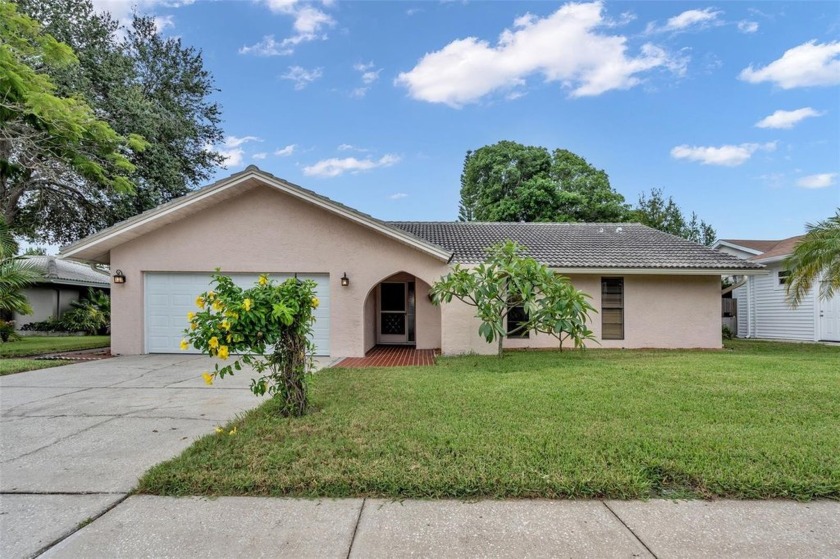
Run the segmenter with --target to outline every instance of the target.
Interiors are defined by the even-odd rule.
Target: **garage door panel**
[[[179,345],[184,331],[188,326],[187,313],[195,310],[195,298],[210,287],[211,273],[183,273],[149,272],[145,274],[146,328],[146,350],[150,353],[174,353],[181,352]],[[330,325],[329,321],[330,297],[329,275],[325,274],[300,274],[296,276],[300,279],[310,279],[316,282],[316,294],[320,302],[319,308],[314,311],[316,321],[313,330],[312,338],[316,346],[316,355],[329,355]],[[258,280],[259,274],[229,273],[236,285],[245,288],[251,287]],[[269,277],[274,280],[281,281],[294,277],[294,273],[270,273]],[[195,349],[190,348],[189,352],[198,353]]]

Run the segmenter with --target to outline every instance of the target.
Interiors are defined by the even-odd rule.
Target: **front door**
[[[818,293],[819,317],[819,339],[827,341],[840,341],[840,293],[835,293],[834,296],[827,300],[820,298]]]
[[[408,284],[404,282],[382,282],[379,287],[378,343],[393,344],[408,343]]]

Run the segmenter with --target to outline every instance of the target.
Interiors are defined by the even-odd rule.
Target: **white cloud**
[[[298,145],[294,144],[286,146],[282,148],[278,148],[278,149],[274,151],[274,156],[285,157],[292,155],[295,151]]]
[[[685,159],[691,161],[696,161],[706,165],[727,166],[731,167],[738,166],[746,162],[757,151],[775,151],[777,142],[765,143],[767,144],[747,143],[736,145],[725,145],[718,147],[711,147],[682,145],[674,147],[671,151],[671,156],[676,159]]]
[[[387,154],[377,160],[369,158],[360,160],[354,157],[350,157],[341,159],[337,158],[332,158],[316,162],[314,165],[304,167],[303,171],[305,175],[310,176],[329,178],[336,177],[348,172],[353,173],[357,173],[371,170],[376,168],[392,166],[400,161],[400,157],[395,155]]]
[[[743,33],[748,34],[755,33],[759,29],[759,25],[757,22],[744,20],[738,22],[737,26],[739,31]]]
[[[368,152],[372,150],[360,147],[345,143],[344,143],[337,146],[338,151],[347,151]]]
[[[283,45],[283,41],[276,41],[273,35],[265,35],[261,41],[252,45],[239,47],[239,54],[252,54],[258,56],[276,56],[289,55],[294,52],[292,48]]]
[[[668,19],[665,25],[658,29],[655,24],[649,24],[646,33],[659,32],[674,32],[685,31],[691,28],[700,29],[704,29],[714,25],[721,25],[722,23],[719,17],[724,12],[712,8],[694,9],[685,11]]]
[[[157,33],[160,33],[169,28],[175,28],[174,15],[166,15],[164,16],[155,16],[153,20]]]
[[[790,89],[798,87],[819,86],[828,86],[840,84],[840,41],[820,44],[813,40],[787,50],[780,59],[774,61],[762,68],[754,69],[752,65],[745,69],[739,74],[739,78],[750,83],[772,82],[783,89]]]
[[[263,160],[267,158],[268,154],[267,152],[260,152],[258,153],[254,153],[252,156],[253,159],[258,160]]]
[[[224,146],[230,148],[234,148],[239,147],[244,144],[248,142],[260,142],[263,140],[261,138],[254,136],[247,136],[239,137],[231,135],[226,137],[224,142]]]
[[[644,44],[638,57],[627,56],[627,37],[602,33],[609,25],[602,12],[602,3],[569,3],[543,19],[529,14],[516,19],[512,30],[504,29],[495,45],[474,37],[455,40],[438,51],[426,54],[412,70],[398,74],[394,84],[406,87],[410,96],[415,99],[457,107],[474,102],[493,92],[523,86],[527,77],[539,73],[546,82],[558,82],[575,97],[598,95],[614,89],[627,89],[642,83],[639,74],[658,68],[678,73],[684,72],[685,60],[674,59],[662,48],[649,44]]]
[[[379,79],[379,76],[382,69],[375,69],[375,65],[372,61],[368,63],[359,63],[354,65],[353,68],[360,73],[363,85],[354,89],[351,93],[352,97],[363,98],[370,89],[371,85]]]
[[[255,136],[245,136],[241,137],[233,136],[227,136],[221,146],[217,146],[214,150],[224,158],[222,165],[227,168],[237,167],[241,165],[245,154],[242,145],[249,142],[258,142],[263,140]]]
[[[833,185],[837,176],[837,173],[823,173],[821,174],[816,174],[803,177],[797,181],[797,186],[810,189],[816,189],[828,187]]]
[[[309,70],[299,66],[291,66],[286,74],[281,75],[280,78],[294,82],[294,90],[301,90],[311,83],[323,76],[321,68],[316,68]]]
[[[294,34],[279,41],[275,40],[274,35],[267,35],[259,42],[251,46],[244,46],[239,49],[239,54],[254,54],[260,56],[279,56],[292,54],[296,46],[302,43],[317,40],[324,40],[328,38],[325,29],[334,26],[336,22],[330,15],[312,5],[294,0],[263,0],[262,3],[268,7],[270,11],[292,17]]]
[[[761,128],[789,129],[803,120],[810,117],[816,117],[821,116],[825,113],[817,111],[810,107],[807,107],[790,111],[778,110],[756,123],[755,126]]]
[[[402,199],[408,197],[408,194],[399,192],[401,193],[397,193],[391,194],[388,198],[391,200],[397,200]]]

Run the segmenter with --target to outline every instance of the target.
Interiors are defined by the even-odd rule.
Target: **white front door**
[[[390,344],[408,343],[408,284],[404,282],[382,282],[379,287],[379,305],[377,337],[379,343]]]
[[[827,341],[836,341],[840,342],[840,293],[835,293],[833,297],[827,300],[818,297],[819,317],[819,339]]]

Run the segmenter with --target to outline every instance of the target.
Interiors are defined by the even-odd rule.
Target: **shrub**
[[[108,334],[110,327],[110,296],[102,291],[89,288],[87,295],[78,301],[71,302],[73,309],[66,312],[60,321],[65,331],[83,331],[89,335]]]
[[[251,389],[255,395],[263,395],[267,392],[279,400],[282,415],[299,416],[306,412],[308,403],[305,375],[311,366],[314,346],[310,340],[314,321],[313,310],[320,304],[314,293],[315,284],[312,280],[302,281],[294,278],[278,284],[263,273],[254,287],[243,289],[233,283],[231,278],[220,274],[217,269],[211,281],[212,290],[200,294],[195,301],[199,312],[188,314],[189,326],[185,331],[186,337],[180,344],[185,351],[190,345],[206,354],[224,360],[233,354],[242,354],[231,364],[220,367],[216,362],[213,373],[204,372],[205,383],[212,384],[214,380],[241,370],[243,364],[252,366],[260,376],[251,380]]]
[[[734,336],[734,335],[731,329],[726,325],[722,325],[722,338],[725,340],[731,340]]]
[[[51,318],[44,321],[35,322],[31,322],[23,325],[20,329],[22,331],[53,332],[65,332],[67,329],[62,321],[54,318]]]
[[[15,341],[21,339],[15,332],[15,326],[14,321],[10,321],[0,320],[0,339],[2,342]]]

